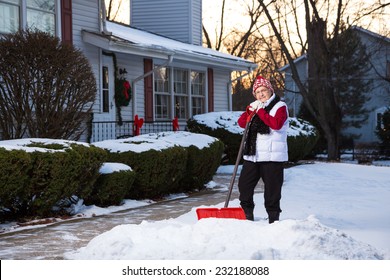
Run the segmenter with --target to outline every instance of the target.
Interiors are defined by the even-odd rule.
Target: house
[[[368,120],[359,128],[355,128],[351,127],[347,128],[342,131],[343,135],[347,136],[358,135],[354,140],[355,143],[366,144],[373,144],[379,141],[375,132],[378,126],[381,125],[381,116],[390,106],[390,38],[381,36],[368,30],[355,26],[353,28],[357,33],[365,46],[370,58],[371,69],[364,77],[368,79],[372,79],[372,87],[369,93],[370,99],[366,102],[365,107],[369,112]],[[303,101],[302,97],[297,86],[292,79],[290,66],[286,65],[278,70],[285,73],[285,101],[287,102],[291,116],[296,116]],[[308,75],[308,67],[306,54],[298,58],[294,61],[300,77],[305,85]]]
[[[370,112],[367,121],[363,124],[361,128],[355,128],[351,127],[347,128],[342,131],[344,136],[353,135],[359,135],[354,139],[356,143],[374,143],[379,141],[375,133],[377,127],[381,122],[381,116],[387,109],[390,105],[390,87],[389,83],[390,75],[390,39],[379,35],[365,29],[355,26],[354,29],[360,37],[363,43],[366,47],[366,50],[369,54],[372,67],[365,77],[373,80],[371,92],[369,92],[370,98],[365,104],[365,108]],[[299,112],[299,108],[303,101],[302,97],[296,84],[292,79],[290,66],[287,65],[279,69],[285,76],[285,90],[284,95],[290,111],[290,116],[296,116]],[[294,61],[300,77],[305,85],[308,75],[308,67],[306,53]]]
[[[0,1],[0,33],[8,33],[32,25],[53,34],[80,49],[89,60],[96,77],[98,90],[93,108],[92,123],[88,133],[83,140],[92,142],[134,135],[133,124],[137,118],[144,121],[140,132],[145,133],[163,130],[172,130],[172,121],[176,121],[180,129],[184,129],[188,118],[197,114],[215,111],[232,110],[231,93],[231,72],[236,70],[249,72],[258,67],[255,63],[244,59],[202,47],[202,0],[130,0],[130,26],[106,21],[104,0],[55,0],[37,1]],[[115,87],[124,88],[125,83],[130,102],[117,107],[115,100]]]

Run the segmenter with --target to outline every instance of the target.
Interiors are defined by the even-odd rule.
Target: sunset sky
[[[246,13],[247,9],[247,5],[254,3],[257,4],[257,0],[227,0],[225,4],[224,29],[227,31],[233,28],[239,28],[245,31],[249,23],[249,19]],[[216,33],[220,30],[222,0],[202,0],[203,19],[203,23],[211,37],[214,38]],[[359,25],[362,27],[381,34],[390,34],[388,19],[390,15],[390,5],[386,9],[385,14],[377,15],[374,20],[369,20],[368,18]],[[124,23],[129,23],[129,0],[114,0],[115,4],[113,8],[114,12],[118,11],[117,20]],[[373,2],[381,1],[382,3],[386,3],[382,0],[351,0],[343,2],[348,2],[348,12],[353,15],[356,15],[356,11],[362,11],[366,8],[372,6]],[[304,24],[304,15],[302,12],[302,16],[300,19],[300,24]],[[269,25],[265,25],[264,32],[268,32]],[[107,7],[110,0],[105,0]],[[355,17],[351,16],[348,20],[350,21]],[[335,14],[335,10],[329,13],[330,14]],[[330,7],[330,9],[336,9],[335,4],[334,7]],[[330,16],[323,13],[323,17]],[[299,8],[303,10],[303,4]],[[328,10],[326,6],[323,11]],[[119,11],[118,8],[118,4],[120,4]],[[349,23],[356,24],[355,22],[351,22]]]

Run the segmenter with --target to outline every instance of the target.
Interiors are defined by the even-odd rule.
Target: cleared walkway
[[[131,209],[102,216],[67,221],[38,228],[29,229],[0,235],[0,259],[4,260],[8,259],[23,260],[44,259],[48,260],[63,259],[64,252],[68,252],[87,245],[89,241],[98,235],[109,230],[118,225],[123,224],[139,224],[144,220],[153,221],[174,218],[190,211],[193,207],[197,207],[203,205],[214,205],[225,201],[227,193],[227,188],[230,182],[231,175],[221,175],[219,174],[214,176],[213,181],[219,186],[211,190],[207,190],[191,195],[190,197],[179,199],[161,202],[142,207]],[[232,194],[231,201],[238,197],[236,183]],[[262,188],[258,187],[256,192],[261,192]]]

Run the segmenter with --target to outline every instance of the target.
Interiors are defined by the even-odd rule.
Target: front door
[[[115,85],[114,72],[113,57],[104,55],[102,57],[102,62],[100,72],[100,88],[99,109],[99,113],[95,113],[94,116],[93,130],[91,142],[101,141],[116,138],[115,127],[116,129],[116,110],[114,96]]]

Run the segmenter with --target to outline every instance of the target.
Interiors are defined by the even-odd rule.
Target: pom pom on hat
[[[272,92],[274,92],[272,85],[269,80],[268,80],[261,76],[257,76],[255,81],[253,85],[253,95],[255,95],[255,90],[261,86],[263,86],[267,88]]]

